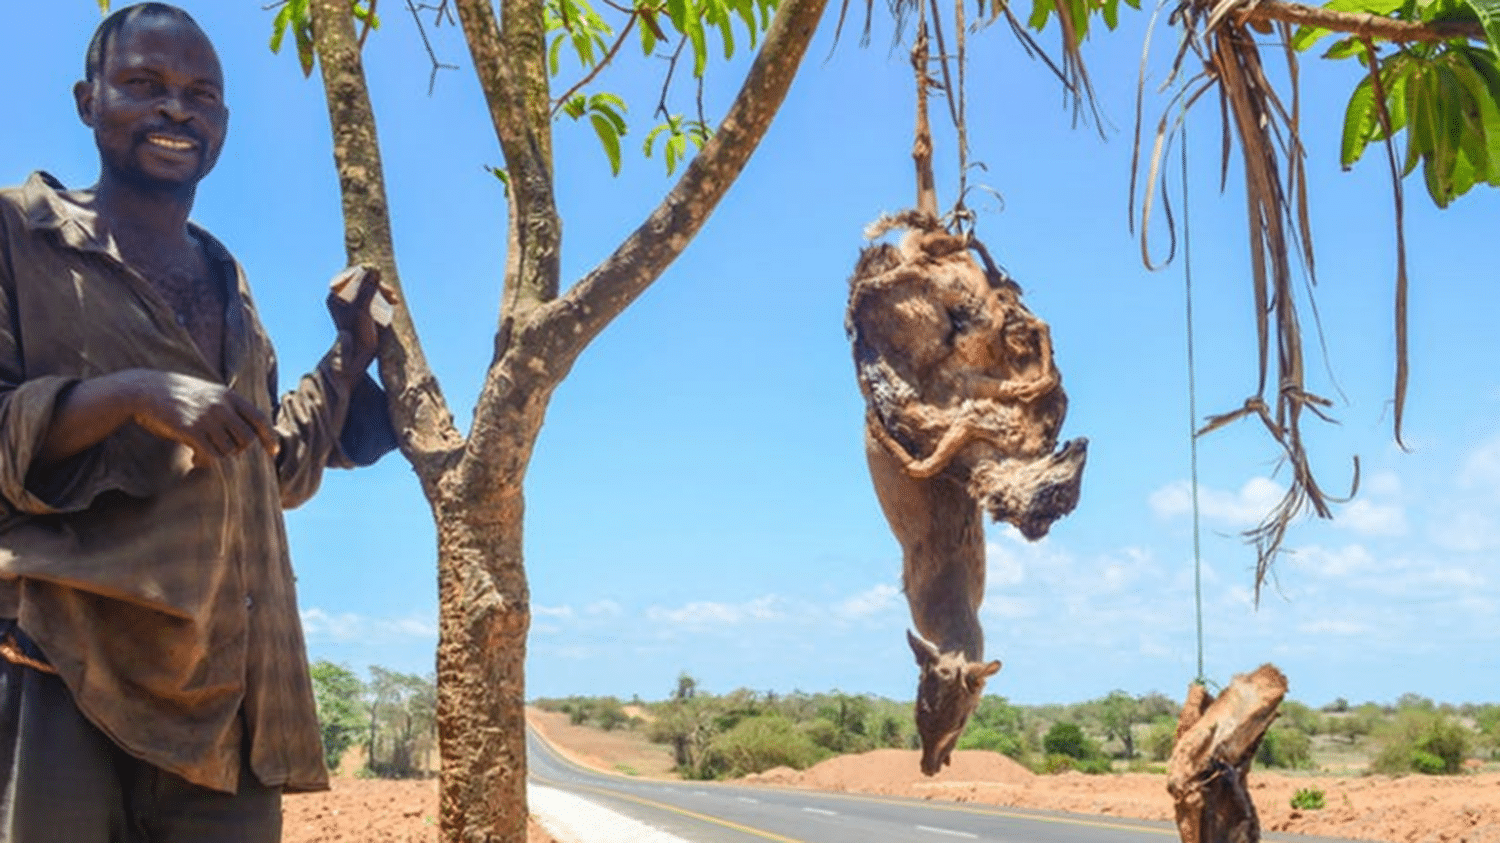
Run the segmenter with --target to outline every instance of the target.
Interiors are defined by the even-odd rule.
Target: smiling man
[[[280,840],[280,793],[326,788],[327,781],[281,513],[313,495],[325,467],[368,464],[395,446],[383,394],[365,372],[379,343],[369,304],[381,291],[375,274],[354,270],[343,280],[360,285],[352,303],[328,295],[337,338],[316,369],[278,400],[275,360],[239,265],[216,239],[188,220],[199,182],[212,170],[227,135],[224,77],[212,44],[185,11],[149,2],[120,10],[103,21],[88,48],[84,78],[74,89],[78,114],[97,139],[101,174],[93,187],[71,190],[40,171],[19,188],[0,191],[0,840],[16,843],[170,843]]]

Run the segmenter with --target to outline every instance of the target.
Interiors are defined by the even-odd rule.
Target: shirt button
[[[253,609],[254,605],[254,601],[251,595],[247,594],[245,598],[245,605],[247,609]]]

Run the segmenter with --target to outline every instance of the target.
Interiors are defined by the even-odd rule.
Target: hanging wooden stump
[[[978,241],[945,231],[929,218],[913,212],[877,223],[871,237],[896,227],[909,229],[899,246],[881,243],[863,250],[852,279],[846,327],[853,343],[858,380],[867,404],[867,433],[901,463],[909,477],[924,479],[943,474],[960,484],[993,519],[1013,524],[1029,539],[1038,539],[1077,505],[1088,440],[1075,438],[1053,453],[1068,404],[1054,360],[1048,326],[1021,303],[1021,287],[987,260],[982,268],[971,252]]]
[[[1248,790],[1247,777],[1255,754],[1287,691],[1287,679],[1275,666],[1267,664],[1248,674],[1237,675],[1215,700],[1200,683],[1191,686],[1180,715],[1175,745],[1168,766],[1168,790],[1175,802],[1177,824],[1182,843],[1257,843],[1261,839],[1258,816]]]

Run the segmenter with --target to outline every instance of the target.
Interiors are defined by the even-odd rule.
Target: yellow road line
[[[573,783],[554,782],[537,777],[533,777],[538,783],[558,787],[586,790],[602,795],[673,813],[779,843],[806,843],[804,841],[760,829],[692,811],[669,804],[607,789]]]

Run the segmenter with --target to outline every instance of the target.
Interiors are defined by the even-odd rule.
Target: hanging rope
[[[1197,411],[1196,406],[1192,271],[1188,178],[1188,152],[1187,124],[1185,120],[1181,126],[1180,145],[1182,192],[1183,259],[1185,283],[1186,356],[1189,412],[1190,476],[1192,511],[1192,523],[1197,666],[1196,682],[1206,684],[1204,652],[1204,634],[1202,592],[1201,537],[1199,495]]]

